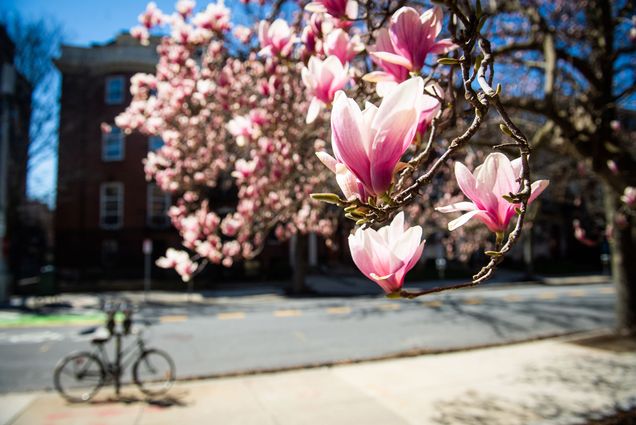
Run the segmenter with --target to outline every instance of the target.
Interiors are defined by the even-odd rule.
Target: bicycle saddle
[[[96,328],[91,339],[91,343],[100,344],[105,342],[109,340],[110,336],[110,334],[107,329],[106,329],[102,327],[97,327],[99,328]]]

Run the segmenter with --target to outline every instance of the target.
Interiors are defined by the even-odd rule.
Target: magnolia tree
[[[251,258],[260,251],[269,232],[282,239],[298,233],[317,232],[329,238],[339,217],[353,220],[357,228],[348,240],[353,260],[362,273],[392,297],[411,298],[435,291],[476,285],[490,278],[521,234],[528,205],[549,185],[545,180],[531,180],[528,139],[510,117],[501,103],[491,44],[481,31],[488,18],[477,2],[446,0],[443,5],[428,8],[406,2],[358,2],[354,0],[320,0],[301,5],[279,2],[266,7],[271,17],[249,26],[232,27],[229,10],[221,3],[213,3],[195,13],[195,2],[181,0],[169,16],[150,4],[131,33],[145,44],[156,26],[169,32],[158,48],[160,58],[155,75],[139,74],[132,79],[133,102],[115,122],[122,128],[162,136],[165,146],[148,156],[145,165],[147,176],[179,199],[169,214],[182,237],[185,250],[170,250],[157,264],[175,268],[186,281],[208,261],[229,266],[238,258]],[[422,291],[402,289],[406,273],[417,263],[424,249],[423,227],[406,225],[435,210],[452,218],[444,232],[456,232],[470,221],[492,235],[492,248],[486,252],[489,259],[468,283]],[[480,148],[485,153],[452,162],[486,126],[488,113],[496,117],[507,142]],[[234,210],[221,217],[214,194],[229,184],[237,187],[238,198]],[[236,40],[251,51],[245,55],[233,53]],[[289,20],[277,17],[283,9],[293,15]],[[456,183],[463,195],[450,193]]]
[[[542,127],[533,137],[532,145],[548,145],[561,157],[574,158],[579,164],[570,171],[581,176],[590,175],[602,188],[606,236],[611,246],[612,272],[617,288],[617,308],[618,328],[629,331],[636,331],[636,264],[633,260],[636,246],[636,149],[634,143],[634,128],[623,128],[621,115],[633,121],[636,71],[636,21],[634,3],[628,0],[590,0],[578,1],[512,0],[491,3],[488,13],[494,15],[483,32],[498,43],[492,51],[508,77],[502,83],[508,87],[502,102],[513,110],[539,117]],[[594,245],[599,239],[592,229],[575,220],[573,224],[576,237],[585,245]]]

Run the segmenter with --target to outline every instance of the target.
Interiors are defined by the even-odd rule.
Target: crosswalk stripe
[[[605,294],[611,294],[615,292],[615,289],[612,287],[604,287],[599,289],[599,292]]]
[[[343,306],[339,307],[331,307],[327,308],[327,313],[336,315],[339,314],[347,314],[351,313],[351,308],[346,306]]]
[[[290,309],[286,310],[277,310],[273,313],[275,317],[295,317],[303,315],[301,314],[303,313],[299,310],[293,309]]]
[[[189,316],[183,315],[168,315],[164,316],[160,316],[160,322],[163,323],[169,323],[182,322],[187,320]]]
[[[522,298],[521,297],[517,295],[511,294],[512,295],[508,295],[503,298],[505,302],[518,302],[522,300]]]
[[[221,313],[217,314],[217,319],[222,320],[237,320],[244,319],[245,317],[245,313],[243,312],[224,312],[226,313]]]
[[[420,303],[428,307],[435,308],[441,307],[443,303],[439,300],[432,300],[428,301],[424,301]]]
[[[479,298],[469,298],[464,300],[464,304],[473,305],[478,305],[482,303],[482,300]]]
[[[586,295],[586,291],[582,290],[572,290],[574,291],[569,291],[567,294],[572,297],[582,297]]]
[[[556,294],[549,292],[545,292],[540,294],[536,297],[539,299],[546,300],[550,300],[555,299],[557,298]]]
[[[396,303],[384,303],[386,304],[381,304],[379,305],[379,309],[389,311],[399,310],[401,307],[401,305]]]

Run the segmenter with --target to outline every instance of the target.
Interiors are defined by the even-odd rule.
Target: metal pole
[[[121,334],[118,330],[115,334],[116,353],[114,377],[115,381],[115,392],[118,397],[120,393],[121,377]]]
[[[153,244],[152,239],[146,238],[143,242],[142,247],[142,251],[144,255],[144,302],[147,303],[148,302],[149,294],[151,287],[151,257],[153,249]]]
[[[150,252],[145,254],[144,269],[144,302],[148,302],[149,292],[151,288],[151,256]]]

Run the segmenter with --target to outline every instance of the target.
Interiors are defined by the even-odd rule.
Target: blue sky
[[[94,42],[104,42],[112,39],[114,35],[121,31],[126,31],[131,27],[137,24],[137,17],[145,8],[148,1],[144,0],[83,0],[0,0],[0,8],[4,12],[14,12],[27,19],[50,18],[58,22],[64,27],[66,43],[77,45],[88,45]],[[171,12],[175,3],[173,0],[155,0],[159,8],[167,12]]]

